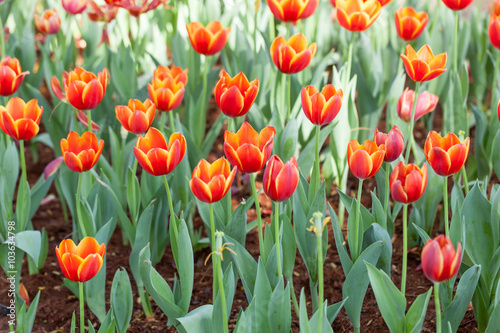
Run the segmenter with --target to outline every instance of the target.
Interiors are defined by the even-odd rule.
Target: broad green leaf
[[[132,316],[133,306],[133,300],[132,289],[128,275],[128,273],[122,268],[116,271],[113,281],[110,294],[110,304],[114,314],[116,322],[117,330],[119,333],[126,332]]]
[[[432,286],[427,292],[418,296],[412,304],[406,315],[406,333],[417,333],[421,332],[422,326],[424,322],[427,311],[428,303],[432,294]]]

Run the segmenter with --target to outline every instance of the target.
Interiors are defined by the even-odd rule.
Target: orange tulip
[[[429,93],[428,91],[424,91],[418,95],[417,100],[417,104],[414,113],[414,119],[415,121],[419,119],[425,115],[433,111],[436,107],[439,100],[439,96]],[[397,111],[398,115],[402,120],[406,122],[410,122],[411,114],[415,97],[415,92],[407,87],[399,98],[397,106]]]
[[[149,0],[140,0],[141,1],[138,5],[139,0],[132,0],[110,1],[109,0],[106,2],[111,2],[118,6],[127,10],[129,14],[135,17],[139,17],[142,14],[155,9],[164,1],[161,0],[151,0],[149,3]]]
[[[213,55],[221,51],[224,46],[225,46],[231,27],[224,29],[222,25],[219,21],[211,21],[205,28],[200,22],[192,22],[188,25],[186,25],[187,30],[190,41],[194,50],[198,53],[206,55]]]
[[[183,135],[179,133],[173,133],[169,139],[168,146],[165,138],[161,132],[152,126],[144,137],[138,135],[136,145],[133,149],[136,157],[139,163],[144,170],[152,175],[159,176],[168,174],[174,170],[176,166],[180,163],[184,156],[186,151],[186,141]]]
[[[316,53],[317,49],[316,42],[308,46],[307,40],[303,34],[299,33],[290,37],[287,42],[284,37],[278,36],[273,42],[270,49],[270,53],[274,63],[280,71],[287,74],[291,74],[299,72],[306,68]]]
[[[154,104],[148,99],[143,103],[139,100],[134,99],[130,99],[128,105],[129,106],[119,106],[121,105],[115,107],[116,116],[119,121],[124,128],[129,132],[136,134],[140,134],[145,132],[149,129],[153,122],[155,115],[156,108]]]
[[[91,280],[100,270],[103,264],[103,260],[106,250],[106,246],[104,243],[99,245],[99,243],[92,237],[85,237],[80,242],[77,247],[72,239],[66,239],[61,242],[59,246],[55,249],[57,258],[62,272],[69,280],[76,282],[85,282]]]
[[[395,13],[395,18],[396,30],[400,38],[406,41],[411,41],[419,37],[423,31],[425,27],[428,22],[428,14],[425,12],[416,12],[415,8],[409,7],[405,7],[403,8],[399,8]]]
[[[390,177],[390,189],[392,197],[395,201],[405,204],[412,203],[418,200],[422,196],[425,191],[427,182],[427,167],[425,163],[421,169],[416,165],[411,163],[406,166],[402,160],[396,166]]]
[[[188,69],[183,69],[179,67],[173,66],[169,67],[160,65],[154,71],[153,78],[151,84],[154,86],[160,86],[164,85],[164,83],[168,78],[172,78],[176,83],[182,82],[186,86],[188,79]]]
[[[347,156],[349,167],[354,176],[360,179],[370,178],[376,174],[380,168],[384,160],[385,152],[385,144],[378,146],[375,141],[366,140],[364,144],[360,145],[356,139],[352,139],[348,145]]]
[[[59,15],[56,9],[47,9],[41,16],[35,15],[35,26],[41,33],[46,34],[56,34],[60,31],[61,20]]]
[[[265,127],[260,133],[260,134],[255,131],[248,122],[244,122],[237,133],[232,133],[226,130],[224,134],[224,152],[231,165],[236,166],[238,170],[244,173],[252,173],[260,171],[272,154],[274,136],[276,132],[274,128],[270,126]]]
[[[275,18],[281,21],[286,22],[296,22],[297,20],[306,18],[312,15],[316,9],[319,3],[319,0],[267,0],[268,5]]]
[[[385,152],[384,161],[391,162],[397,159],[401,154],[403,150],[404,146],[404,137],[401,131],[395,124],[387,134],[381,132],[377,129],[375,129],[374,141],[375,141],[377,145],[385,145]]]
[[[422,82],[434,79],[446,71],[445,67],[447,59],[447,52],[434,56],[430,47],[426,43],[417,53],[409,43],[406,47],[406,55],[401,55],[407,74],[413,81]]]
[[[74,15],[81,13],[86,9],[87,4],[88,0],[62,0],[62,5],[63,7],[69,14]]]
[[[500,15],[500,0],[495,0],[493,3],[493,13],[496,15]]]
[[[489,38],[491,43],[495,48],[500,49],[500,13],[496,14],[492,13],[490,17],[488,32]]]
[[[461,10],[465,8],[471,4],[473,0],[442,0],[445,5],[449,8],[456,11]]]
[[[69,72],[63,71],[63,83],[64,93],[61,88],[60,81],[54,76],[51,80],[51,87],[54,93],[59,99],[63,100],[67,98],[68,102],[74,107],[79,110],[90,110],[95,108],[101,101],[105,94],[108,81],[108,71],[106,68],[96,76],[95,74],[87,71],[80,67],[76,67],[74,71]]]
[[[391,2],[393,1],[391,0],[378,0],[378,1],[381,5],[382,7],[386,5]]]
[[[358,32],[363,31],[370,27],[373,24],[380,14],[381,5],[379,1],[375,0],[336,0],[337,16],[338,21],[341,26],[350,31]]]
[[[109,23],[115,19],[118,12],[119,7],[115,5],[105,4],[101,6],[94,1],[89,1],[89,9],[87,10],[87,14],[90,20],[97,22],[102,22]]]
[[[26,103],[20,97],[12,97],[7,103],[6,107],[0,106],[0,129],[8,135],[17,140],[28,140],[34,137],[39,132],[39,126],[43,111],[43,107],[39,107],[37,99],[33,99]]]
[[[92,132],[85,131],[80,138],[77,132],[71,131],[66,139],[61,139],[60,144],[63,157],[66,164],[70,169],[76,172],[82,172],[90,170],[97,162],[102,152],[104,146],[104,142],[102,139],[98,141],[96,135]]]
[[[273,155],[267,164],[263,178],[263,189],[267,196],[272,200],[276,202],[281,202],[290,198],[295,191],[298,184],[299,178],[298,166],[295,157],[292,157],[290,161],[283,163],[279,156]]]
[[[446,136],[442,137],[435,131],[429,132],[425,143],[424,152],[428,162],[437,174],[446,177],[452,175],[458,172],[462,167],[464,165],[468,155],[470,143],[470,139],[468,136],[462,143],[455,134],[449,132]]]
[[[343,91],[340,89],[336,90],[334,86],[330,84],[327,84],[320,93],[314,86],[309,86],[302,88],[301,93],[302,108],[306,116],[313,124],[321,126],[332,122],[338,114],[342,105]]]
[[[23,80],[25,75],[29,74],[28,70],[22,73],[20,64],[18,59],[14,58],[10,58],[9,56],[5,56],[0,62],[0,96],[9,96],[15,93],[19,88]]]
[[[183,70],[179,67],[175,67],[169,68],[165,66],[160,66],[154,71],[154,75],[152,81],[148,86],[149,97],[153,102],[158,110],[166,112],[177,108],[182,101],[185,90],[185,85],[187,82],[187,74],[188,70]]]
[[[237,169],[235,166],[231,171],[228,161],[224,158],[220,158],[211,164],[204,159],[202,159],[194,169],[192,175],[189,185],[193,193],[199,200],[208,203],[219,202],[227,193],[229,191],[235,176]]]
[[[433,239],[429,239],[424,246],[421,254],[422,268],[426,277],[431,281],[435,283],[450,280],[455,275],[456,275],[460,267],[462,258],[462,248],[460,242],[458,242],[456,251],[449,237],[444,235],[440,235]]]
[[[245,115],[249,110],[256,98],[259,88],[259,80],[257,79],[249,82],[245,75],[241,72],[232,78],[223,70],[221,77],[216,85],[214,89],[214,96],[218,106],[225,115],[229,117],[237,117]]]

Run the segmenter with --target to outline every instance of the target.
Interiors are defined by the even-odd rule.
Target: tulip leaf
[[[175,318],[180,322],[181,326],[180,328],[184,329],[186,333],[212,333],[212,321],[213,305],[204,305],[197,308],[185,315],[186,316]]]
[[[500,326],[500,305],[497,304],[493,309],[489,318],[488,324],[485,333],[498,333]]]
[[[306,146],[302,149],[297,161],[299,168],[303,174],[309,175],[313,166],[315,158],[315,144],[316,146],[315,140],[309,140]],[[336,124],[337,123],[333,123],[333,122],[321,129],[319,143],[320,147],[322,147],[328,136],[332,131]]]
[[[122,268],[116,271],[112,284],[110,295],[110,304],[114,314],[116,322],[117,330],[119,333],[126,332],[132,316],[133,306],[133,300],[132,289],[128,275],[128,273]]]
[[[116,326],[114,315],[112,310],[110,310],[106,316],[100,327],[98,331],[98,333],[114,333],[115,331],[115,324]],[[91,325],[89,325],[89,329],[94,327]]]
[[[330,323],[329,322],[327,312],[327,301],[325,301],[318,309],[311,318],[309,322],[309,327],[310,325],[311,332],[318,332],[318,315],[319,311],[323,311],[323,315],[321,331],[323,333],[333,333],[333,330]]]
[[[279,333],[279,332],[288,333],[290,332],[292,320],[291,312],[290,291],[290,287],[289,283],[284,289],[284,281],[281,277],[271,296],[267,312],[267,316],[271,328],[270,332],[274,332]]]
[[[336,248],[340,259],[343,270],[345,275],[347,275],[351,269],[353,265],[353,263],[347,252],[344,239],[337,216],[334,210],[330,204],[328,204],[334,235]]]
[[[256,326],[260,328],[258,329],[263,332],[271,332],[268,318],[267,314],[272,292],[271,284],[270,284],[266,270],[261,260],[259,259],[256,278],[255,287],[253,291],[256,312],[255,313],[254,321]]]
[[[427,311],[428,303],[432,294],[432,286],[427,292],[418,296],[412,304],[406,315],[406,333],[417,333],[421,332]]]
[[[31,193],[28,181],[26,179],[23,175],[19,183],[17,198],[16,203],[16,214],[17,220],[16,231],[20,232],[25,230],[28,223],[31,203]]]
[[[135,175],[129,166],[127,170],[126,183],[126,190],[127,202],[132,220],[135,221],[137,220],[141,202],[141,196],[140,185],[136,175]]]
[[[295,154],[297,147],[299,127],[301,125],[295,119],[291,119],[287,124],[285,128],[282,133],[281,141],[279,143],[280,150],[278,156],[284,161],[288,161]]]
[[[305,298],[304,288],[301,289],[300,298],[300,305],[299,318],[300,332],[305,333],[312,333],[308,318],[307,309]]]
[[[286,214],[281,215],[282,223],[282,237],[283,259],[283,274],[289,282],[293,277],[293,273],[295,265],[296,254],[296,250],[297,246],[293,228],[290,220]]]
[[[182,298],[180,304],[177,304],[187,313],[190,305],[194,279],[194,264],[193,251],[187,226],[184,220],[179,220],[176,215],[170,216],[177,221],[176,222],[178,229],[178,240],[171,236],[172,247],[176,246],[176,254],[174,258],[181,283]]]
[[[372,202],[372,210],[375,222],[379,224],[383,229],[387,230],[387,217],[385,213],[384,214],[384,209],[379,199],[372,190],[370,193],[371,194]]]
[[[46,196],[53,181],[55,177],[55,174],[45,180],[44,179],[43,174],[39,179],[35,185],[31,189],[31,202],[30,206],[29,219],[31,219],[39,207],[41,202]]]
[[[417,225],[413,223],[413,226],[417,231],[424,244],[428,241],[427,240],[431,239],[430,237],[425,230],[424,230]]]
[[[226,270],[223,275],[223,283],[226,301],[226,318],[229,318],[233,301],[236,286],[233,273],[232,264],[230,264]],[[223,332],[224,330],[223,313],[221,297],[221,293],[217,292],[216,299],[214,303],[212,315],[212,332]],[[219,256],[217,260],[221,260]],[[218,273],[218,274],[222,274],[222,271]]]
[[[341,301],[331,305],[327,307],[327,317],[330,324],[331,325],[336,318],[340,311],[344,305],[347,299],[348,298],[346,298]]]
[[[362,250],[366,249],[370,245],[378,241],[383,241],[384,245],[381,255],[376,266],[380,268],[388,275],[390,275],[391,267],[392,253],[393,249],[392,245],[391,238],[387,232],[383,227],[378,224],[374,223],[364,232],[363,237],[363,243]]]
[[[25,252],[36,262],[38,262],[40,254],[42,241],[41,239],[41,235],[40,231],[36,230],[26,230],[16,234],[15,237],[16,246],[20,249]]]
[[[144,247],[147,246],[150,239],[150,233],[153,214],[153,205],[151,202],[142,213],[136,226],[135,239],[132,244],[132,250],[129,257],[129,263],[131,271],[136,282],[138,288],[143,288],[139,267],[139,256]]]

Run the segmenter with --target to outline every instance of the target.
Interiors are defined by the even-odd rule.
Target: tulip
[[[298,184],[299,178],[298,166],[295,157],[292,157],[290,161],[283,163],[279,156],[273,155],[267,164],[263,178],[263,188],[266,195],[272,200],[276,202],[281,202],[290,198],[293,194]]]
[[[435,131],[429,132],[425,143],[424,152],[428,162],[436,173],[441,176],[447,177],[456,173],[460,170],[465,163],[469,152],[470,140],[468,136],[462,143],[455,134],[449,132],[446,136],[442,137]]]
[[[489,38],[491,43],[495,48],[500,49],[500,13],[496,14],[497,13],[492,13],[490,17],[488,32]]]
[[[301,98],[303,111],[307,118],[315,125],[321,126],[332,122],[338,114],[342,105],[343,91],[340,89],[336,90],[334,86],[330,84],[327,84],[320,93],[314,86],[308,86],[301,89]]]
[[[497,108],[497,112],[499,121],[500,121],[500,97],[499,99]]]
[[[186,27],[191,44],[193,48],[197,53],[207,55],[213,55],[221,51],[224,46],[225,46],[231,27],[224,29],[222,25],[219,21],[211,21],[205,28],[200,22],[192,22],[188,25]]]
[[[35,15],[35,26],[41,33],[46,34],[56,34],[60,31],[61,20],[59,15],[56,9],[47,9],[41,16]]]
[[[81,13],[86,9],[87,4],[88,0],[62,0],[62,5],[63,7],[69,14],[74,15]]]
[[[179,133],[173,133],[169,139],[168,146],[165,138],[161,132],[152,126],[144,137],[138,135],[136,145],[133,149],[136,157],[139,163],[145,171],[155,176],[167,175],[167,174],[171,173],[184,157],[186,150],[186,141],[183,135]]]
[[[194,169],[192,175],[189,185],[194,195],[201,201],[208,203],[212,203],[220,201],[228,192],[234,179],[237,169],[235,166],[231,171],[228,161],[224,158],[220,158],[211,164],[204,159],[202,159]]]
[[[109,3],[114,3],[115,5],[125,9],[129,12],[129,14],[137,18],[142,14],[155,9],[162,3],[162,0],[141,0],[140,4],[136,3],[140,0],[124,0],[119,1],[115,0],[105,0]]]
[[[39,130],[39,126],[43,111],[43,107],[39,107],[37,99],[33,99],[26,103],[20,97],[12,97],[7,103],[6,107],[0,105],[0,129],[15,140],[29,140],[37,134]]]
[[[447,281],[457,274],[461,264],[462,254],[462,248],[460,242],[458,242],[456,251],[449,237],[444,235],[440,235],[433,239],[428,239],[423,248],[421,256],[423,272],[428,279],[434,283]]]
[[[317,49],[316,42],[308,46],[307,40],[303,34],[299,33],[292,36],[286,41],[284,37],[278,36],[273,42],[270,49],[270,53],[274,63],[280,71],[287,74],[291,74],[299,72],[306,68],[316,53]]]
[[[235,166],[243,173],[252,173],[260,171],[270,157],[272,152],[274,136],[276,132],[274,128],[270,126],[265,127],[260,133],[257,133],[248,122],[244,122],[237,133],[232,133],[226,130],[224,134],[224,152],[231,165]]]
[[[401,160],[396,166],[391,175],[390,180],[390,189],[392,197],[395,201],[405,204],[412,203],[418,200],[423,194],[426,188],[427,180],[427,167],[425,163],[421,169],[416,165],[411,163],[406,166]]]
[[[0,62],[0,96],[9,96],[15,93],[19,88],[23,80],[25,75],[29,74],[28,70],[22,73],[20,64],[18,59],[14,58],[10,58],[9,56],[5,56]]]
[[[471,4],[473,0],[442,0],[445,5],[449,8],[456,11],[461,10],[467,7]]]
[[[115,106],[116,117],[124,128],[129,132],[136,134],[140,134],[145,132],[149,129],[153,122],[155,115],[156,108],[154,104],[148,98],[143,104],[141,101],[134,99],[130,99],[128,105],[128,106]]]
[[[416,12],[415,8],[409,7],[405,7],[403,8],[399,8],[395,13],[395,18],[396,30],[400,38],[406,41],[411,41],[418,38],[420,36],[428,22],[428,14],[425,12]]]
[[[496,15],[500,15],[500,0],[495,0],[493,3],[493,13]]]
[[[179,67],[173,66],[169,67],[160,65],[154,70],[153,79],[151,83],[154,86],[158,86],[165,85],[164,83],[168,78],[172,78],[176,83],[182,82],[186,86],[188,79],[188,69],[183,69]]]
[[[422,82],[434,79],[446,71],[445,67],[447,58],[447,52],[434,56],[430,47],[426,43],[417,53],[410,44],[406,45],[406,54],[401,56],[407,73],[413,81]]]
[[[376,129],[375,130],[374,140],[378,146],[383,145],[385,146],[384,162],[391,162],[397,159],[401,154],[403,150],[404,146],[404,138],[403,134],[399,128],[395,124],[387,134],[386,134]]]
[[[60,144],[61,149],[66,165],[72,170],[76,172],[82,172],[90,170],[97,162],[102,152],[104,146],[104,142],[102,139],[98,141],[96,135],[92,132],[85,131],[80,138],[77,132],[71,131],[66,139],[61,139]]]
[[[385,156],[385,148],[384,144],[379,146],[375,141],[366,140],[364,144],[360,145],[356,139],[352,139],[348,145],[347,156],[349,167],[354,176],[360,179],[364,179],[372,177],[377,173],[381,166]]]
[[[101,101],[106,91],[108,80],[108,71],[106,68],[96,76],[95,74],[87,71],[80,67],[76,67],[74,71],[69,72],[63,71],[63,83],[64,93],[61,88],[60,81],[54,76],[51,80],[51,86],[54,93],[59,99],[63,100],[67,98],[68,102],[74,107],[79,110],[90,110],[95,108]]]
[[[216,85],[214,89],[214,96],[218,106],[225,115],[229,117],[237,117],[245,115],[249,110],[256,98],[259,88],[259,80],[257,79],[249,82],[245,75],[241,72],[232,78],[223,70],[221,77]]]
[[[378,0],[378,1],[382,7],[386,5],[391,2],[393,1],[391,0]]]
[[[168,76],[161,80],[155,77],[154,77],[151,84],[148,84],[148,89],[149,97],[153,102],[158,110],[167,112],[177,108],[182,101],[184,95],[185,87],[183,81],[176,81],[172,76]]]
[[[425,91],[417,96],[417,102],[414,114],[414,119],[415,121],[419,119],[423,116],[435,110],[439,99],[437,95],[432,94],[427,91]],[[398,100],[397,109],[398,116],[405,122],[410,122],[413,105],[415,97],[415,92],[407,87],[403,93]]]
[[[95,1],[89,1],[89,8],[87,14],[90,20],[97,22],[102,22],[109,23],[115,19],[118,12],[119,7],[115,5],[110,4],[106,4],[102,6],[98,5]]]
[[[281,21],[286,22],[291,22],[295,23],[297,20],[306,18],[312,15],[316,9],[319,3],[319,0],[267,0],[268,5],[275,18]]]
[[[80,242],[77,247],[72,239],[64,239],[55,250],[60,267],[65,277],[74,282],[86,282],[93,278],[101,269],[106,248],[106,244],[100,244],[92,237],[85,237]]]
[[[375,0],[336,0],[337,14],[337,18],[340,25],[349,31],[358,32],[366,30],[373,24],[380,14],[381,5],[379,1]]]

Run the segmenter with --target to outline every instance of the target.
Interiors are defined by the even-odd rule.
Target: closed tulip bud
[[[411,163],[406,166],[401,160],[396,166],[391,175],[389,183],[392,197],[395,201],[407,204],[415,202],[422,196],[425,191],[427,182],[427,166],[425,163],[421,169],[416,165]]]
[[[249,110],[256,98],[259,88],[259,80],[257,79],[249,82],[245,75],[241,72],[232,78],[223,70],[221,77],[216,85],[214,89],[214,96],[218,106],[225,115],[229,117],[237,117],[245,115]]]
[[[41,16],[35,15],[35,26],[41,33],[46,34],[56,34],[60,31],[61,20],[59,15],[56,9],[47,9]]]
[[[434,56],[430,47],[426,43],[417,53],[409,43],[406,47],[406,54],[401,56],[408,76],[414,81],[419,82],[429,81],[437,77],[446,71],[445,67],[447,59],[447,52]]]
[[[405,7],[403,8],[399,8],[395,13],[395,18],[396,30],[400,38],[406,41],[411,41],[418,38],[420,36],[428,22],[428,14],[425,12],[416,12],[415,8],[409,7]]]
[[[224,152],[231,165],[236,166],[238,170],[244,173],[252,173],[260,171],[268,160],[272,153],[274,136],[276,132],[274,128],[270,126],[265,127],[260,133],[260,134],[255,131],[248,122],[244,122],[236,134],[225,130],[224,137]]]
[[[457,274],[461,264],[462,256],[462,248],[460,242],[458,242],[456,251],[449,237],[444,235],[440,235],[433,239],[429,239],[424,246],[421,254],[422,268],[425,275],[429,280],[435,283],[447,281]]]
[[[287,42],[284,37],[278,36],[273,42],[270,49],[270,53],[274,63],[280,71],[286,74],[291,74],[299,72],[306,68],[316,53],[317,49],[316,43],[308,44],[306,38],[303,34],[299,33],[290,37]]]
[[[337,15],[337,19],[340,25],[349,31],[358,32],[366,30],[373,24],[380,14],[381,5],[379,1],[375,0],[336,0]]]
[[[283,163],[279,156],[273,155],[268,162],[263,177],[263,189],[266,195],[272,200],[276,202],[281,202],[290,198],[295,191],[298,184],[299,178],[298,166],[295,157],[292,157],[290,161]]]
[[[462,143],[455,134],[449,132],[446,136],[442,137],[435,131],[428,132],[428,135],[425,144],[424,151],[427,161],[438,175],[446,177],[455,174],[463,167],[468,156],[470,143],[470,139],[468,136]]]
[[[155,176],[159,176],[171,173],[184,157],[186,150],[186,141],[183,135],[179,133],[173,133],[169,139],[168,146],[165,138],[161,132],[152,126],[144,137],[138,136],[136,144],[133,150],[138,162],[145,171]]]
[[[492,13],[490,17],[488,32],[489,38],[491,43],[495,48],[500,49],[500,13],[496,14]]]
[[[449,8],[456,11],[461,10],[467,7],[471,4],[473,0],[442,0],[445,5]]]
[[[123,127],[129,132],[135,134],[140,134],[144,133],[149,129],[153,122],[155,115],[156,108],[154,104],[148,99],[143,103],[141,101],[134,99],[130,99],[128,105],[129,106],[119,106],[121,105],[115,107],[116,116],[119,121]]]
[[[295,23],[297,20],[306,18],[312,15],[316,9],[319,3],[319,0],[298,0],[294,1],[286,0],[267,0],[268,5],[275,18],[281,21],[286,22],[291,22]]]
[[[187,30],[190,41],[193,48],[197,53],[207,55],[214,55],[222,50],[225,45],[226,44],[231,27],[224,29],[222,25],[219,21],[211,21],[205,28],[200,22],[192,22],[188,25],[186,25]]]
[[[322,125],[328,124],[333,121],[340,111],[342,105],[343,91],[340,89],[336,90],[334,86],[330,84],[327,84],[320,93],[314,86],[309,86],[302,88],[301,93],[302,108],[306,116],[313,124],[321,126]]]
[[[82,172],[90,170],[97,162],[102,152],[104,146],[104,142],[102,139],[98,141],[96,135],[92,132],[85,131],[80,138],[77,132],[71,131],[66,139],[61,139],[60,144],[61,149],[64,160],[68,168],[76,172]]]
[[[85,282],[91,280],[100,270],[103,264],[103,260],[106,250],[106,246],[104,243],[99,245],[99,243],[92,237],[85,237],[80,242],[77,247],[71,238],[63,240],[55,250],[60,267],[65,277],[74,282]]]
[[[364,144],[360,145],[356,139],[352,139],[348,145],[347,156],[349,167],[354,176],[360,179],[364,179],[372,177],[377,173],[381,166],[385,156],[385,147],[382,143],[379,147],[375,141],[366,140]]]
[[[0,62],[0,96],[9,96],[15,93],[19,88],[24,79],[25,74],[26,75],[30,73],[26,71],[22,72],[20,64],[18,59],[14,58],[10,58],[9,56],[5,56]]]
[[[403,150],[404,146],[404,138],[403,134],[399,128],[395,124],[387,134],[386,134],[376,129],[375,130],[374,140],[378,146],[383,145],[385,146],[385,152],[384,161],[391,162],[397,159],[401,154]]]
[[[436,107],[439,100],[438,96],[430,93],[427,91],[423,91],[417,98],[417,104],[414,113],[414,120],[416,121],[425,115],[435,110]],[[406,122],[410,122],[411,117],[411,113],[413,109],[413,105],[415,97],[415,92],[407,87],[399,98],[397,106],[397,111],[398,115],[402,120]]]
[[[40,121],[43,113],[43,107],[39,107],[37,99],[33,99],[26,103],[20,97],[12,97],[7,104],[6,107],[0,105],[0,129],[8,135],[17,140],[29,140],[35,136],[38,133]]]
[[[81,13],[86,9],[87,4],[88,0],[62,0],[62,5],[63,7],[69,14],[74,15]]]
[[[220,201],[227,193],[229,191],[235,176],[237,169],[235,166],[231,171],[228,161],[224,158],[220,158],[211,164],[204,159],[202,159],[194,169],[192,175],[189,185],[194,195],[201,201],[208,203],[212,203]]]

